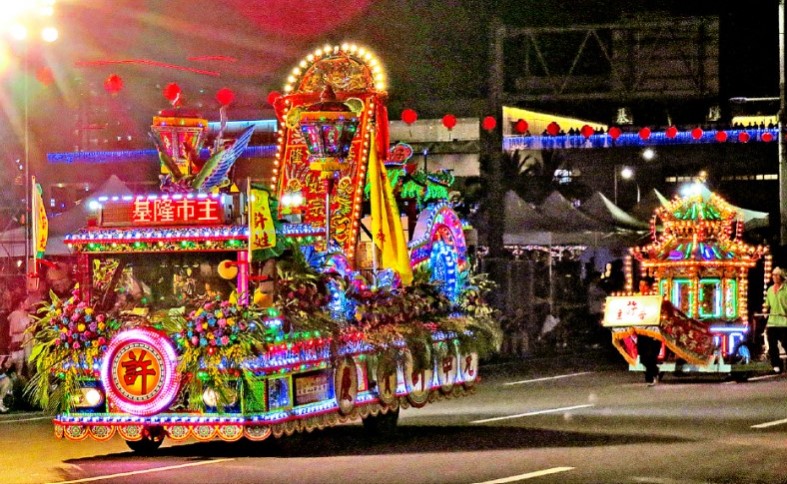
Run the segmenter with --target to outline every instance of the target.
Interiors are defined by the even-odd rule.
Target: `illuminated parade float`
[[[713,373],[729,375],[738,381],[744,381],[752,372],[771,369],[767,363],[752,361],[752,345],[755,340],[755,327],[748,311],[749,273],[761,260],[766,274],[770,274],[771,257],[766,247],[749,245],[742,241],[743,229],[742,213],[715,194],[676,198],[656,210],[651,225],[653,241],[648,245],[633,248],[626,267],[627,293],[611,295],[606,301],[603,324],[611,330],[613,343],[633,371],[645,371],[637,352],[636,337],[645,335],[662,342],[659,358],[659,372],[676,374]],[[639,293],[632,292],[634,266],[639,266],[640,281],[654,280],[653,285],[641,284]]]
[[[389,149],[386,97],[382,67],[372,53],[353,45],[318,48],[293,70],[283,94],[272,98],[280,125],[271,187],[229,181],[230,168],[249,142],[251,129],[235,140],[217,139],[204,162],[206,120],[179,108],[155,116],[152,133],[162,162],[162,190],[155,195],[105,199],[93,222],[65,239],[78,257],[79,280],[71,298],[54,299],[38,314],[32,359],[37,371],[27,390],[39,405],[56,413],[54,424],[57,437],[105,440],[118,433],[135,451],[153,452],[165,439],[261,440],[360,419],[369,430],[393,429],[400,409],[471,392],[478,378],[479,355],[496,346],[500,335],[491,310],[481,299],[488,286],[484,276],[472,273],[461,221],[447,200],[450,173],[424,173],[406,162],[413,149],[401,144]],[[418,208],[402,218],[398,201]]]

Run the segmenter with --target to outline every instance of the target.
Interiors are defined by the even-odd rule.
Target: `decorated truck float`
[[[151,132],[162,163],[161,192],[154,195],[104,199],[91,224],[65,239],[77,256],[78,283],[70,297],[55,297],[41,309],[33,331],[35,343],[31,360],[36,372],[27,389],[34,402],[53,412],[56,437],[105,440],[118,433],[134,451],[151,452],[165,439],[261,440],[360,419],[369,430],[394,429],[400,408],[471,393],[478,378],[479,356],[500,343],[493,312],[482,300],[490,285],[483,275],[471,273],[463,223],[448,201],[451,173],[424,173],[407,162],[413,149],[401,144],[389,149],[383,67],[370,52],[354,45],[324,47],[307,56],[293,71],[283,94],[271,97],[280,123],[271,188],[247,183],[239,188],[229,179],[232,165],[249,143],[251,128],[236,140],[216,139],[211,149],[204,149],[207,121],[178,106],[155,117]],[[408,216],[400,216],[398,204],[406,204]]]
[[[745,381],[752,373],[769,370],[771,366],[752,357],[752,349],[757,343],[756,326],[750,316],[748,300],[750,271],[761,261],[765,274],[770,274],[771,258],[766,247],[750,245],[743,241],[743,214],[716,194],[708,193],[675,198],[667,204],[656,209],[651,223],[652,243],[633,248],[625,264],[627,291],[606,298],[603,325],[611,330],[613,344],[629,365],[630,371],[645,371],[637,352],[636,339],[638,335],[645,335],[663,342],[658,360],[660,372],[681,375],[704,373],[730,376],[737,381]],[[640,292],[633,292],[634,270],[638,265],[640,282],[652,280],[652,284],[640,284]]]

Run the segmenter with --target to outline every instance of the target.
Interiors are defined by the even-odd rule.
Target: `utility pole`
[[[488,131],[481,129],[481,143],[482,154],[486,159],[487,173],[485,173],[489,189],[486,196],[487,204],[486,208],[487,218],[487,241],[490,257],[499,257],[503,255],[504,217],[505,207],[502,180],[502,129],[502,97],[504,84],[503,71],[503,48],[506,28],[498,18],[494,17],[491,23],[489,35],[490,62],[489,89],[487,108],[497,121],[497,129]]]

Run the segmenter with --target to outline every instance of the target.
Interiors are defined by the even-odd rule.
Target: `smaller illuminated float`
[[[644,334],[662,342],[659,363],[660,371],[684,374],[694,372],[729,374],[737,380],[745,380],[753,371],[768,370],[768,364],[752,361],[749,343],[753,337],[754,326],[749,317],[747,296],[750,270],[761,260],[765,266],[765,273],[769,275],[771,259],[766,247],[749,245],[742,240],[743,230],[742,213],[715,194],[679,197],[656,210],[651,225],[653,243],[633,248],[626,268],[627,292],[607,297],[603,324],[611,330],[614,345],[629,364],[632,371],[645,371],[637,355],[636,337]],[[633,293],[633,265],[639,265],[640,280],[653,279],[654,285],[642,284],[640,292]]]
[[[210,150],[203,149],[206,121],[177,107],[154,118],[153,136],[162,164],[162,193],[104,201],[95,221],[66,240],[78,256],[79,284],[69,299],[54,296],[35,324],[34,376],[27,390],[44,409],[55,411],[55,434],[73,440],[108,439],[117,433],[137,451],[154,451],[164,439],[265,439],[361,419],[369,429],[393,427],[401,407],[420,407],[434,400],[471,393],[478,378],[479,357],[499,344],[500,334],[493,312],[481,297],[490,288],[484,276],[471,273],[462,222],[447,199],[450,173],[419,173],[408,161],[413,149],[403,144],[389,149],[383,72],[376,58],[363,48],[349,45],[320,48],[296,66],[284,94],[272,99],[280,124],[272,188],[246,183],[245,190],[230,181],[231,166],[249,143],[250,129],[237,140],[218,140]],[[179,99],[179,89],[168,85],[169,98]],[[399,202],[409,207],[406,217],[399,216]]]

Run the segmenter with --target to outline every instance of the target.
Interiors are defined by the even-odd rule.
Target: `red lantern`
[[[727,140],[728,136],[727,132],[722,130],[718,131],[717,131],[715,135],[715,139],[719,142],[724,142]]]
[[[701,128],[697,127],[697,128],[692,129],[691,134],[692,138],[696,140],[699,140],[703,135],[703,131]]]
[[[743,131],[739,133],[738,137],[738,141],[742,143],[746,143],[749,141],[750,137],[750,136],[747,132]]]
[[[620,128],[615,126],[614,126],[609,129],[608,133],[610,137],[614,140],[618,139],[622,133]]]
[[[163,94],[165,98],[174,104],[176,104],[179,99],[182,92],[180,86],[175,82],[167,84],[163,91]]]
[[[267,99],[267,101],[272,107],[276,101],[281,95],[278,91],[272,91],[268,94]]]
[[[529,126],[527,122],[522,119],[518,119],[514,125],[514,130],[519,134],[523,134],[527,131]]]
[[[594,129],[588,125],[587,124],[581,127],[580,133],[586,138],[590,138],[589,137],[594,134]]]
[[[35,76],[38,81],[45,86],[51,85],[54,81],[54,76],[51,69],[48,67],[44,66],[37,69]]]
[[[548,134],[553,136],[557,135],[560,131],[560,126],[555,121],[549,123],[546,129],[546,130]]]
[[[481,124],[483,129],[487,131],[491,131],[495,129],[496,125],[496,119],[492,116],[488,116],[484,117]]]
[[[677,128],[675,126],[672,126],[668,127],[665,133],[666,137],[670,139],[671,139],[675,138],[678,132]]]
[[[639,132],[639,136],[642,140],[646,140],[650,138],[651,134],[651,130],[647,127],[642,127]]]
[[[763,142],[770,142],[773,140],[773,136],[770,132],[766,132],[762,134],[761,138]]]
[[[233,102],[235,98],[235,93],[231,90],[225,87],[219,90],[216,94],[216,98],[221,106],[226,106]]]
[[[456,125],[457,124],[457,120],[455,116],[451,114],[446,114],[442,119],[442,123],[448,130],[452,130]]]
[[[108,93],[113,94],[117,94],[123,87],[124,83],[122,79],[119,75],[115,74],[110,74],[104,82],[104,88]]]
[[[417,119],[417,112],[414,110],[409,108],[402,111],[401,117],[402,121],[408,125],[413,124]]]

